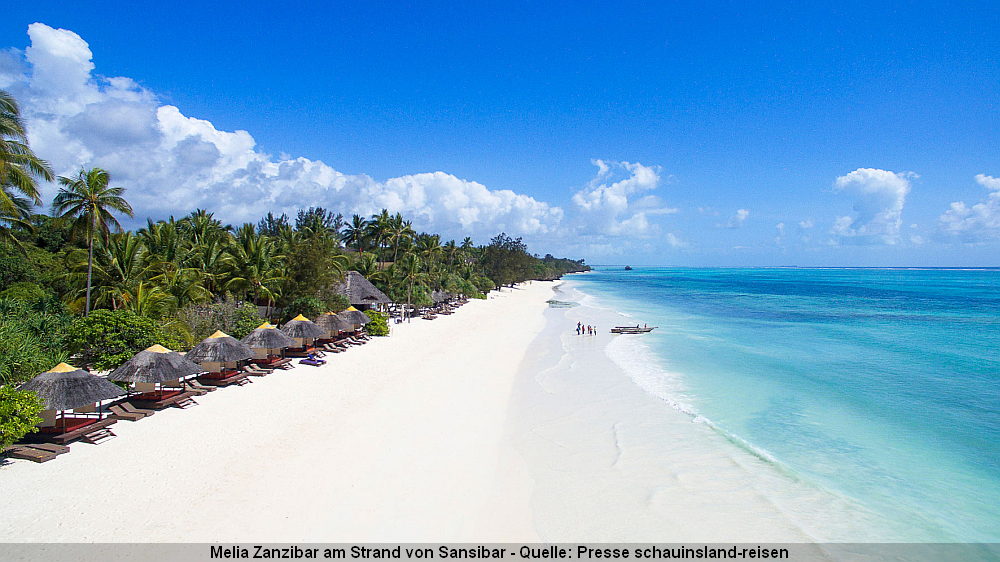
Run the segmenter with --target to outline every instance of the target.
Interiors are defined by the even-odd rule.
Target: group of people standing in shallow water
[[[584,325],[578,321],[576,329],[578,335],[597,335],[597,328],[593,326],[589,325]]]

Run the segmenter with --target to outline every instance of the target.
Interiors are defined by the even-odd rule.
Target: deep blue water
[[[661,360],[664,370],[681,375],[686,400],[719,428],[773,457],[783,468],[807,482],[854,498],[869,508],[910,530],[906,539],[930,541],[1000,541],[1000,270],[636,268],[633,272],[611,267],[571,278],[581,290],[659,329],[643,339]]]

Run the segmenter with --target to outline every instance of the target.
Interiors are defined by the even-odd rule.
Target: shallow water
[[[635,321],[566,283],[556,288],[555,305],[548,308],[546,327],[531,345],[512,398],[509,419],[511,435],[534,480],[533,508],[535,532],[545,541],[763,541],[786,542],[904,540],[906,533],[846,496],[803,481],[758,451],[714,426],[695,410],[680,375],[663,369],[644,341],[647,336],[611,336],[609,327]],[[577,321],[598,326],[598,335],[576,335]],[[567,301],[577,305],[566,309]]]
[[[658,398],[662,407],[681,412],[723,438],[726,446],[756,458],[800,488],[783,489],[781,503],[794,502],[794,494],[824,493],[845,500],[848,510],[874,514],[882,523],[864,531],[867,539],[918,541],[1000,541],[1000,335],[1000,272],[993,270],[853,270],[637,268],[631,271],[607,269],[569,278],[558,301],[578,301],[584,306],[571,312],[595,317],[590,323],[614,321],[598,312],[623,314],[622,323],[647,323],[660,327],[649,335],[616,337],[602,349],[644,394]],[[807,512],[785,511],[815,534],[823,534],[825,524]],[[854,531],[842,528],[832,540],[853,540]]]

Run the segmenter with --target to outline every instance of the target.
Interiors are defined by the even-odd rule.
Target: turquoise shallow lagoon
[[[568,277],[570,285],[600,304],[660,328],[646,336],[627,336],[643,347],[644,377],[660,372],[664,385],[639,385],[663,393],[664,407],[683,408],[725,435],[733,446],[746,449],[806,483],[847,496],[906,531],[903,540],[1000,542],[1000,270],[856,269],[720,269],[599,267],[592,273]]]

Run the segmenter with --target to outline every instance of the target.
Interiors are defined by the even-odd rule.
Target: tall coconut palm
[[[25,218],[22,205],[17,202],[18,193],[37,205],[41,203],[38,188],[38,180],[53,181],[53,175],[47,163],[35,155],[28,146],[26,129],[16,100],[6,90],[0,90],[0,210],[15,218]]]
[[[88,246],[88,267],[85,312],[88,316],[91,308],[91,291],[94,237],[97,232],[107,237],[112,229],[120,231],[121,225],[112,212],[116,211],[129,217],[133,217],[133,208],[122,196],[126,188],[120,187],[110,187],[110,174],[103,169],[94,168],[89,170],[83,169],[73,178],[60,176],[58,180],[61,187],[53,202],[53,212],[62,218],[72,220],[74,233],[86,235]]]
[[[365,241],[368,234],[368,221],[359,215],[353,215],[350,223],[344,228],[343,235],[344,242],[357,248],[359,253],[363,255]]]
[[[130,231],[95,240],[92,263],[88,263],[87,253],[82,250],[77,250],[67,256],[69,271],[65,276],[68,280],[81,286],[80,293],[85,291],[84,283],[87,277],[88,266],[91,266],[91,292],[94,306],[103,306],[116,310],[122,308],[138,284],[149,279],[152,274],[145,247],[137,236]]]
[[[427,276],[423,271],[423,264],[420,258],[414,254],[405,254],[399,263],[393,266],[399,277],[399,281],[407,287],[407,305],[406,309],[407,319],[409,320],[414,285],[422,283]]]
[[[390,234],[390,240],[394,248],[393,257],[393,263],[397,260],[400,248],[410,241],[416,234],[412,226],[412,221],[404,220],[398,212],[393,219]]]
[[[380,262],[384,261],[382,250],[383,245],[388,239],[391,229],[391,223],[392,219],[387,209],[382,209],[380,213],[372,216],[368,224],[368,236],[373,242]]]
[[[256,232],[253,224],[247,223],[238,229],[233,242],[226,247],[226,255],[224,259],[226,281],[223,288],[228,291],[237,291],[253,299],[255,303],[262,298],[266,299],[270,306],[279,295],[279,287],[284,278],[283,272],[280,266],[281,256],[275,252],[275,245],[269,238]]]

